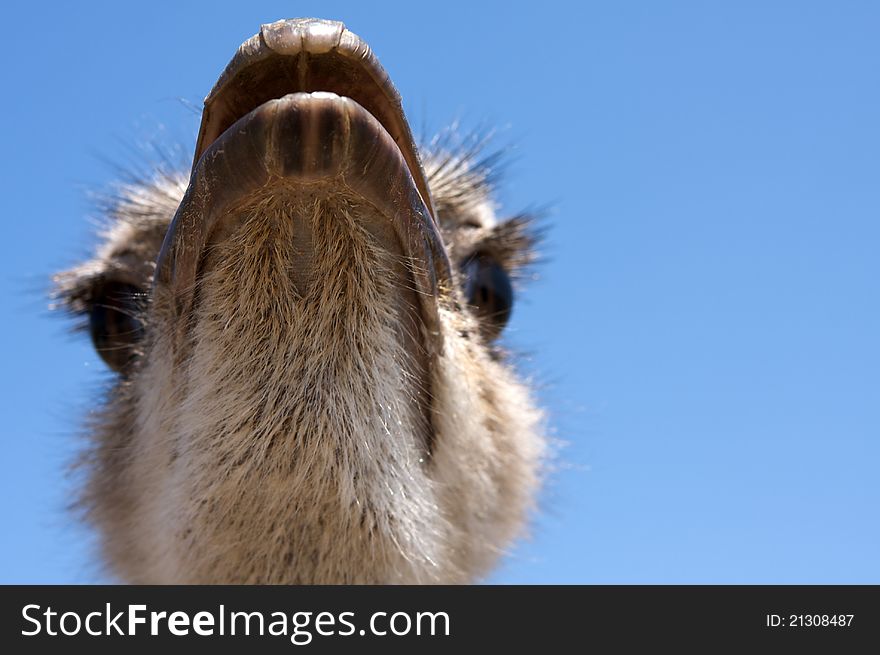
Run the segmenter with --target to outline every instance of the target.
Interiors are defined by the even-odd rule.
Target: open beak
[[[386,223],[376,227],[408,259],[419,300],[421,318],[428,332],[437,336],[424,345],[435,353],[440,345],[437,296],[451,281],[450,265],[433,210],[429,189],[398,94],[368,45],[338,22],[310,19],[291,19],[262,26],[260,33],[243,43],[206,99],[189,186],[170,227],[157,262],[153,289],[171,293],[175,310],[181,317],[191,309],[196,279],[205,250],[217,225],[237,207],[275,187],[323,184],[344,190],[374,207]]]

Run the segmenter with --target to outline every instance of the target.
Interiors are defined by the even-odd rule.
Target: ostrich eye
[[[475,308],[482,325],[482,330],[485,336],[491,339],[497,337],[509,319],[513,302],[513,290],[508,274],[493,258],[485,254],[477,254],[467,260],[462,268],[465,278],[464,287],[465,297],[470,305]]]
[[[122,371],[131,360],[134,354],[134,347],[143,335],[143,326],[139,318],[141,291],[135,286],[117,282],[107,282],[96,295],[89,315],[90,331],[95,349],[109,367],[116,371]]]

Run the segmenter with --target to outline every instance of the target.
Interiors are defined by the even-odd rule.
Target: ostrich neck
[[[216,579],[219,569],[241,581],[272,579],[293,566],[308,581],[365,581],[407,576],[404,553],[426,553],[420,524],[430,508],[430,486],[424,474],[430,425],[426,419],[427,369],[420,349],[416,305],[402,258],[366,226],[379,222],[358,220],[369,209],[344,202],[314,199],[276,200],[256,202],[216,235],[204,255],[190,327],[182,344],[165,347],[175,331],[158,329],[149,362],[141,376],[139,422],[148,456],[167,459],[162,495],[144,500],[148,511],[173,528],[173,541],[156,534],[158,552],[172,551],[173,579]],[[373,567],[363,565],[364,556],[378,558]],[[343,570],[350,562],[358,562],[356,571]],[[146,468],[148,476],[164,467]]]

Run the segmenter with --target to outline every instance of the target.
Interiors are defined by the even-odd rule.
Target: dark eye
[[[508,274],[493,258],[485,254],[476,254],[467,260],[463,266],[465,298],[470,305],[475,308],[481,320],[484,335],[490,339],[498,336],[510,317],[513,301],[513,290]]]
[[[106,364],[116,371],[122,371],[133,358],[136,344],[140,341],[143,335],[143,326],[139,318],[143,293],[135,286],[117,282],[107,282],[95,298],[90,313],[90,331],[94,346]]]

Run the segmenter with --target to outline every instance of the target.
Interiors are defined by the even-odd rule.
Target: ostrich
[[[79,505],[98,533],[103,563],[119,579],[135,583],[464,583],[480,579],[522,532],[535,502],[545,451],[541,414],[496,341],[512,309],[512,280],[533,260],[534,234],[528,215],[496,220],[489,171],[475,151],[457,152],[438,144],[419,155],[394,86],[367,45],[339,22],[297,18],[269,24],[241,45],[205,101],[191,174],[164,171],[122,188],[108,210],[109,226],[92,259],[55,277],[56,302],[78,318],[115,377],[102,406],[91,414],[84,462],[87,474]]]

